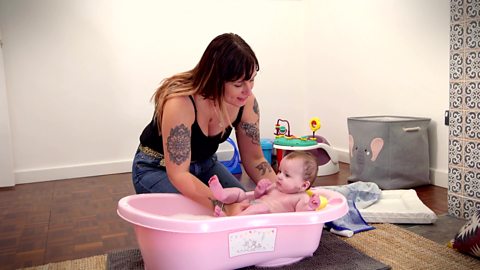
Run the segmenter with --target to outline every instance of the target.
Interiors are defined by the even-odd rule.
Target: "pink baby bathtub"
[[[136,235],[146,270],[160,270],[164,269],[173,270],[193,269],[198,270],[234,269],[252,265],[270,267],[290,264],[312,255],[319,245],[324,223],[340,218],[348,212],[348,207],[345,199],[340,193],[323,189],[311,189],[328,199],[328,205],[319,211],[282,213],[213,218],[211,209],[206,209],[180,194],[145,194],[133,195],[122,198],[119,202],[117,211],[120,217],[134,225]]]

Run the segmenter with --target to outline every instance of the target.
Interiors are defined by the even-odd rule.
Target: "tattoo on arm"
[[[267,162],[261,162],[260,164],[256,166],[256,169],[259,170],[262,176],[266,174],[268,169],[268,172],[272,172],[272,169]]]
[[[191,148],[191,143],[190,132],[188,128],[183,124],[175,127],[171,129],[170,134],[167,139],[167,150],[169,154],[170,160],[176,164],[179,165],[186,161],[190,154]]]
[[[260,139],[259,130],[256,124],[241,122],[241,123],[240,127],[243,129],[247,136],[251,138],[252,139],[252,143],[255,144],[260,145]]]
[[[259,117],[259,106],[257,101],[256,98],[254,100],[253,110]]]

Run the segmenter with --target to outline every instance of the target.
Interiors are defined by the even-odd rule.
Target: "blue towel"
[[[381,197],[381,191],[377,184],[369,182],[363,182],[359,181],[348,185],[338,186],[322,187],[339,192],[346,197],[349,210],[346,215],[339,219],[325,223],[325,228],[329,229],[330,231],[339,235],[350,237],[354,234],[360,232],[374,229],[374,227],[367,224],[361,215],[357,208],[357,206],[361,208],[365,208],[376,202]]]
[[[339,219],[326,223],[324,226],[332,232],[344,236],[351,236],[355,233],[359,233],[360,232],[374,229],[374,227],[367,224],[356,207],[354,202],[351,200],[346,200],[349,207],[349,211],[346,215]]]

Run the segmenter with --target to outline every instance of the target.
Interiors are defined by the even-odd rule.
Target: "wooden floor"
[[[134,193],[131,181],[131,173],[104,176],[53,181],[39,183],[18,185],[13,188],[6,188],[0,189],[0,269],[14,269],[108,253],[109,251],[137,247],[135,236],[131,225],[127,223],[117,216],[116,211],[117,203],[120,198]],[[415,188],[421,200],[437,214],[443,214],[447,212],[447,189],[433,186]],[[341,164],[341,172],[331,176],[319,177],[315,184],[320,186],[346,184],[349,172],[348,164]],[[249,180],[238,176],[244,182]]]

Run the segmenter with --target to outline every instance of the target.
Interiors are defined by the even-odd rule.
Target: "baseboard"
[[[430,171],[430,177],[432,184],[433,185],[445,188],[448,188],[448,171],[440,170],[431,168]],[[341,149],[337,149],[335,148],[333,149],[337,152],[339,159],[339,161],[342,162],[350,164],[350,159],[349,152],[345,150]]]
[[[436,169],[431,169],[430,172],[430,177],[433,185],[445,188],[449,189],[448,188],[448,171],[444,171]]]
[[[339,161],[340,162],[350,164],[350,156],[348,151],[346,150],[336,148],[332,147],[337,153]]]
[[[73,165],[69,166],[44,168],[39,169],[19,170],[14,172],[15,184],[20,184],[40,182],[65,179],[79,178],[121,173],[131,172],[132,160],[124,160],[122,161],[117,161],[98,163]],[[233,156],[233,148],[231,149],[221,149],[217,152],[218,158],[221,161],[230,160]]]
[[[231,149],[220,149],[216,152],[218,160],[221,161],[226,161],[231,160],[234,154],[234,152],[233,148]]]
[[[20,170],[14,172],[15,184],[31,183],[55,180],[78,178],[121,173],[131,172],[132,160],[125,160],[121,161],[117,161],[88,164],[82,164],[69,166],[45,168],[40,169]],[[430,174],[433,185],[441,187],[448,188],[448,172],[436,169],[431,169]],[[230,160],[233,155],[233,149],[220,149],[217,152],[218,159],[221,161]],[[349,152],[341,149],[334,149],[338,155],[339,162],[350,164],[350,159]]]
[[[40,182],[55,180],[78,178],[112,174],[131,172],[132,160],[124,160],[122,161],[117,161],[88,164],[82,164],[69,166],[45,168],[40,169],[20,170],[14,172],[16,184],[20,184]]]

